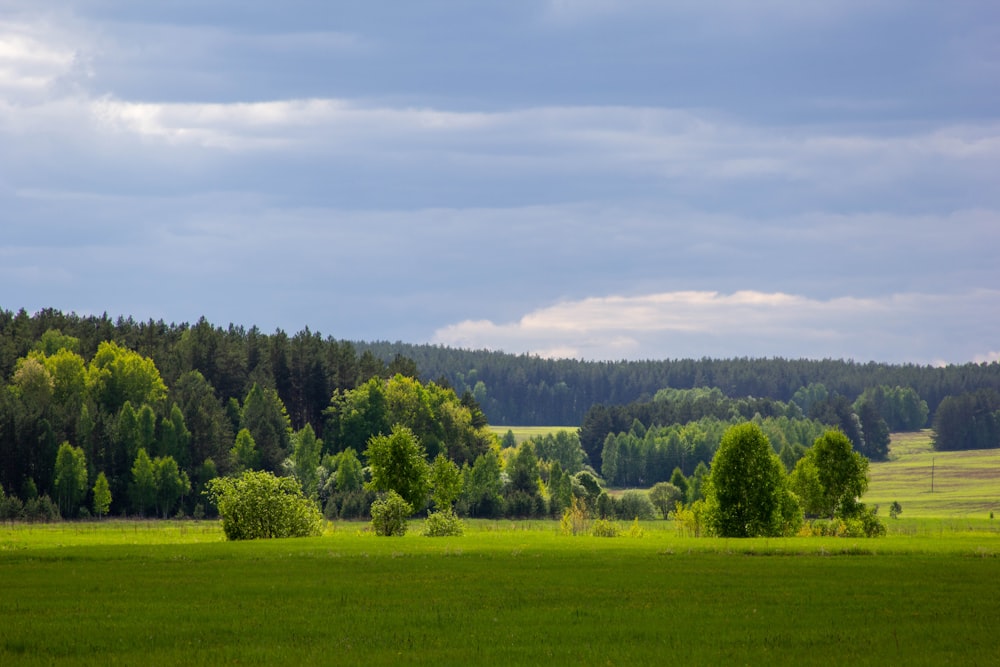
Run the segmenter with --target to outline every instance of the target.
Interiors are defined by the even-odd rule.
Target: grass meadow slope
[[[892,436],[889,461],[870,464],[870,488],[864,499],[868,504],[879,504],[884,517],[893,501],[901,503],[904,517],[988,517],[992,511],[1000,516],[1000,449],[935,452],[931,443],[932,432],[928,430],[915,433],[897,433]]]

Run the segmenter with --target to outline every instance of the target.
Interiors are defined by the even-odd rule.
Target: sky
[[[783,357],[930,364],[1000,361],[1000,5],[993,0],[692,0],[262,1],[0,0],[0,308],[33,312],[43,308],[174,322],[208,321],[294,333],[306,327],[337,339],[401,341],[584,359]]]

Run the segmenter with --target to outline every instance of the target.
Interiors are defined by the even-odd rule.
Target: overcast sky
[[[932,363],[1000,360],[1000,8],[996,0],[598,0],[268,1],[0,0],[0,308],[61,310],[180,322],[198,319],[295,332],[305,327],[338,338],[422,342],[591,359],[775,356]]]

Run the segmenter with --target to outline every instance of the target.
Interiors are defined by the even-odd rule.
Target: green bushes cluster
[[[276,477],[272,473],[260,471],[248,471],[236,478],[216,478],[208,481],[207,492],[218,508],[224,532],[228,540],[239,540],[313,536],[321,534],[322,518],[315,502],[303,496],[300,485],[294,479],[287,477]]]
[[[429,537],[435,537],[458,536],[462,535],[464,531],[464,525],[461,519],[451,510],[444,510],[442,511],[429,513],[425,521],[423,531],[423,535]]]
[[[866,537],[883,537],[886,533],[886,527],[878,517],[877,508],[866,508],[855,516],[847,518],[817,519],[804,524],[798,533],[801,536],[861,538]]]
[[[404,536],[407,531],[407,519],[413,512],[413,507],[398,494],[394,491],[390,491],[383,496],[374,501],[371,506],[371,524],[376,534],[380,536]]]
[[[597,519],[593,524],[591,530],[591,534],[596,537],[617,537],[620,532],[618,527],[614,522],[604,519]]]
[[[0,488],[0,521],[12,521],[43,522],[47,523],[59,520],[60,516],[58,508],[48,495],[30,498],[25,502],[13,495],[5,495]]]

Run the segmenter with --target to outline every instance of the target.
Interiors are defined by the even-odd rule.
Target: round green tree
[[[425,458],[425,450],[419,440],[408,427],[396,425],[389,436],[381,435],[371,437],[364,453],[367,458],[372,477],[368,485],[369,489],[381,492],[394,491],[417,511],[423,508],[426,502],[430,486],[430,467]]]
[[[715,534],[724,537],[747,537],[780,535],[783,531],[784,514],[788,513],[787,501],[793,501],[786,488],[782,464],[775,454],[766,436],[756,424],[746,423],[730,427],[723,436],[710,468],[706,498],[708,509],[708,525]]]

